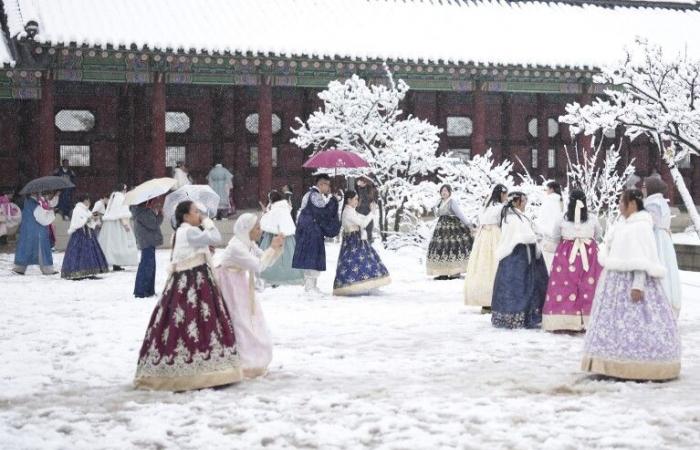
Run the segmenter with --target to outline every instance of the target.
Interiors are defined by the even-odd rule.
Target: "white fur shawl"
[[[620,271],[645,271],[650,277],[661,278],[665,276],[666,270],[661,263],[658,256],[651,215],[644,210],[631,215],[626,219],[621,217],[610,232],[610,236],[606,243],[606,252],[601,252],[601,263],[607,270]]]
[[[260,220],[260,224],[263,231],[277,235],[281,233],[287,236],[292,236],[295,234],[296,228],[290,212],[290,208],[288,203],[285,199],[272,204],[269,211],[264,214]]]
[[[532,244],[537,242],[537,236],[529,219],[520,213],[514,213],[509,211],[501,227],[501,237],[496,252],[496,256],[499,261],[511,254],[515,247],[519,244]]]
[[[92,220],[92,213],[88,207],[84,203],[78,202],[75,206],[72,214],[69,228],[67,232],[71,234],[86,225],[94,229],[94,224]]]

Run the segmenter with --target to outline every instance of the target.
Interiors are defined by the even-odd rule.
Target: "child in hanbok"
[[[548,279],[547,270],[537,243],[538,238],[532,223],[524,214],[527,203],[527,196],[521,192],[514,192],[510,194],[508,202],[501,212],[501,237],[496,253],[499,263],[494,284],[492,302],[492,325],[499,328],[535,328],[540,326]]]
[[[452,188],[448,185],[443,185],[440,190],[441,200],[436,211],[438,221],[429,244],[427,259],[427,274],[439,280],[445,280],[455,278],[466,271],[467,263],[473,242],[470,229],[472,225],[463,214],[457,201],[452,198]]]
[[[537,212],[537,216],[535,220],[535,229],[540,237],[540,246],[548,272],[552,270],[552,263],[556,249],[558,243],[554,237],[555,229],[561,222],[563,214],[563,203],[561,187],[559,183],[551,181],[546,184],[546,193],[540,206]]]
[[[587,326],[598,281],[602,268],[598,260],[598,247],[596,241],[601,240],[601,228],[597,217],[588,213],[585,193],[580,190],[571,190],[566,216],[554,230],[553,240],[557,241],[561,239],[556,249],[543,312],[543,329],[550,331],[583,331]]]
[[[213,276],[210,247],[219,243],[222,238],[210,218],[203,217],[196,204],[191,201],[184,201],[177,206],[175,213],[177,227],[173,237],[173,245],[169,268],[169,275],[163,293],[152,314],[140,352],[135,379],[135,387],[145,389],[183,391],[230,384],[242,380],[242,371],[236,348],[236,341],[230,316]]]
[[[468,261],[465,277],[465,283],[464,292],[466,305],[482,306],[482,313],[490,313],[494,282],[498,264],[498,260],[496,256],[496,250],[500,240],[501,232],[500,225],[503,206],[508,200],[508,191],[504,185],[498,184],[493,188],[492,193],[485,206],[479,218],[479,227],[474,241],[474,245]]]
[[[644,183],[644,187],[647,196],[644,201],[644,207],[651,215],[654,225],[654,232],[659,258],[666,269],[666,276],[661,280],[665,293],[673,308],[674,314],[678,317],[681,306],[681,286],[680,277],[676,254],[671,235],[671,214],[668,201],[663,197],[669,187],[658,177],[647,177]]]
[[[272,341],[260,303],[256,297],[256,277],[266,268],[271,266],[279,258],[283,251],[284,236],[280,234],[273,237],[267,250],[263,251],[255,244],[262,233],[256,214],[246,213],[238,218],[234,226],[234,235],[225,250],[216,255],[216,276],[233,323],[235,333],[237,348],[244,375],[249,378],[265,375],[272,358]]]
[[[114,191],[110,196],[102,220],[102,227],[99,237],[99,241],[108,262],[112,267],[114,271],[119,271],[124,270],[122,266],[137,266],[139,262],[138,257],[138,251],[135,234],[131,222],[132,215],[128,206],[124,204],[124,200],[127,187],[125,184],[120,184],[115,187]]]
[[[12,193],[0,195],[0,245],[6,245],[8,241],[8,236],[15,235],[21,222],[22,215],[21,210],[16,204],[12,202]]]
[[[43,275],[52,275],[58,273],[53,266],[52,247],[49,228],[55,219],[54,209],[58,201],[59,195],[55,192],[43,194],[32,194],[25,199],[17,244],[16,248],[13,272],[20,275],[25,275],[27,266],[38,264]]]
[[[280,234],[284,236],[284,251],[281,257],[272,265],[264,270],[260,275],[265,282],[273,286],[284,285],[303,285],[304,279],[303,271],[292,267],[293,258],[296,245],[295,233],[296,227],[290,213],[290,204],[278,191],[272,191],[269,195],[269,210],[260,218],[260,224],[262,231],[262,239],[260,245],[261,250],[268,249],[273,239]]]
[[[334,283],[333,295],[345,295],[362,294],[392,283],[389,274],[376,251],[368,241],[367,227],[373,220],[374,205],[370,214],[366,215],[358,213],[356,209],[359,203],[359,195],[354,191],[350,190],[345,192],[345,202],[342,214],[342,226],[343,236]]]
[[[77,198],[77,202],[71,215],[70,225],[68,229],[69,240],[66,248],[61,270],[61,277],[65,279],[76,280],[88,278],[95,279],[98,274],[105,273],[109,270],[107,262],[97,239],[95,232],[96,221],[90,208],[91,204],[89,196],[81,193]]]
[[[644,209],[642,192],[636,189],[625,191],[621,198],[619,206],[622,216],[607,237],[607,256],[601,259],[604,267],[595,296],[591,318],[585,339],[582,370],[598,374],[629,380],[669,380],[679,376],[681,363],[681,350],[680,337],[672,307],[665,294],[661,280],[667,272],[658,257],[652,216]]]

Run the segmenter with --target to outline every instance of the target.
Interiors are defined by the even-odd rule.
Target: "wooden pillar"
[[[258,191],[259,199],[264,202],[272,188],[272,93],[271,86],[268,78],[263,76],[259,87],[258,106]]]
[[[536,94],[537,110],[537,137],[538,159],[538,172],[546,178],[549,178],[548,157],[549,144],[548,127],[548,120],[547,109],[546,94]]]
[[[156,74],[153,86],[153,91],[151,101],[151,162],[152,166],[151,177],[166,177],[165,154],[166,141],[165,128],[166,100],[165,84],[163,74]]]
[[[577,136],[576,142],[579,150],[580,154],[589,154],[592,150],[592,135],[586,135],[581,131]],[[583,106],[583,105],[587,105],[592,103],[592,97],[590,93],[590,86],[584,85],[582,88],[582,93],[578,97],[578,103]]]
[[[213,157],[212,165],[217,164],[225,164],[224,159],[224,89],[215,87],[210,90],[212,110],[212,131]]]
[[[692,177],[691,192],[695,204],[700,204],[700,156],[691,156]]]
[[[485,95],[482,86],[478,85],[473,93],[473,109],[474,113],[472,143],[472,155],[480,155],[486,152],[487,148],[486,139],[486,112]]]
[[[512,112],[512,94],[505,92],[501,94],[501,131],[502,135],[501,142],[501,148],[499,152],[494,152],[494,159],[496,163],[500,163],[506,158],[510,158],[511,154],[511,142],[512,126],[511,122]]]
[[[38,176],[43,176],[50,175],[56,167],[55,129],[54,120],[55,109],[54,90],[54,81],[49,73],[42,81],[41,94],[41,99],[39,105],[39,122],[38,126],[39,142],[38,146],[39,150],[38,157]]]

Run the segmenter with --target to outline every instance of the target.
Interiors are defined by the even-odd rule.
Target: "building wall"
[[[90,167],[75,167],[78,176],[78,190],[97,195],[108,193],[118,181],[133,185],[152,177],[154,163],[165,165],[165,161],[154,162],[151,156],[151,114],[152,88],[148,85],[128,85],[55,82],[55,113],[65,109],[87,109],[95,115],[95,127],[85,132],[66,132],[55,129],[54,167],[58,166],[60,145],[90,145]],[[195,183],[206,183],[207,172],[217,161],[222,163],[235,174],[234,200],[239,207],[255,207],[258,200],[258,169],[251,161],[251,147],[257,147],[259,135],[246,129],[246,119],[258,112],[258,88],[241,86],[210,86],[166,85],[166,110],[184,112],[190,117],[190,128],[183,134],[166,133],[166,144],[186,146],[186,160]],[[530,119],[558,118],[563,113],[566,104],[576,100],[575,96],[485,92],[483,96],[485,104],[485,142],[497,158],[508,158],[520,170],[519,158],[533,174],[539,174],[565,181],[567,157],[564,148],[572,149],[574,144],[565,125],[560,124],[556,137],[534,138],[527,129]],[[0,187],[21,185],[40,174],[38,167],[38,136],[43,127],[56,125],[38,123],[39,101],[0,101]],[[273,167],[273,189],[289,183],[299,198],[310,182],[310,172],[301,168],[310,150],[300,149],[290,142],[296,117],[306,117],[321,106],[314,88],[273,87],[272,92],[272,112],[280,118],[281,127],[272,137],[273,146],[277,148],[277,167]],[[472,148],[473,136],[447,136],[448,117],[467,117],[474,121],[475,97],[472,92],[411,91],[403,106],[404,112],[428,120],[446,131],[440,137],[439,151],[457,148]],[[642,136],[633,142],[622,138],[623,163],[634,157],[639,176],[647,176],[655,166],[666,176],[652,143]],[[700,201],[700,165],[696,156],[691,167],[682,171],[694,197]],[[554,168],[547,168],[547,148],[555,148],[556,163]],[[538,169],[532,167],[532,148],[539,148]],[[604,139],[604,146],[615,144],[619,139]],[[546,125],[538,127],[538,133],[546,132]]]

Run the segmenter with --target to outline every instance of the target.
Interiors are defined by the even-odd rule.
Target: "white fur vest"
[[[645,271],[650,277],[661,278],[665,276],[666,270],[659,260],[653,229],[653,222],[650,214],[645,211],[640,211],[625,219],[621,217],[610,232],[609,239],[606,239],[606,252],[601,252],[601,262],[605,269],[624,272],[633,271]]]

